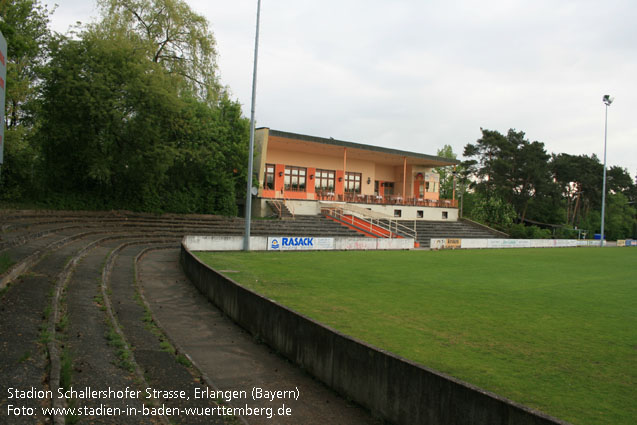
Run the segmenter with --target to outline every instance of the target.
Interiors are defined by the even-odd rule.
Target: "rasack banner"
[[[268,237],[268,242],[267,249],[273,251],[310,250],[334,250],[334,238],[301,237]]]

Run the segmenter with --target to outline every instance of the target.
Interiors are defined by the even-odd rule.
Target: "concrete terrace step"
[[[421,247],[430,247],[430,239],[435,238],[456,238],[460,239],[501,238],[505,237],[503,234],[488,228],[469,221],[446,222],[432,221],[413,221],[401,220],[400,223],[410,228],[415,228],[417,233],[417,240]]]
[[[214,390],[223,378],[224,389],[250,389],[241,377],[259,378],[253,385],[275,389],[278,381],[302,388],[302,402],[291,404],[296,416],[276,423],[304,423],[310,425],[329,423],[367,424],[376,422],[368,412],[355,408],[308,377],[304,372],[281,359],[218,313],[220,321],[213,324],[183,307],[183,302],[198,301],[204,315],[211,304],[199,295],[190,296],[195,289],[184,277],[179,266],[179,242],[183,236],[191,234],[244,234],[243,219],[209,216],[157,216],[124,212],[24,212],[0,210],[0,254],[8,254],[17,264],[28,265],[0,288],[0,380],[9,388],[41,388],[44,383],[56,395],[65,362],[71,368],[70,385],[78,387],[142,390],[149,387],[190,392],[196,387]],[[349,234],[348,230],[315,217],[302,217],[297,220],[273,220],[255,225],[256,234],[329,235]],[[165,297],[157,304],[138,300],[136,265],[144,262],[157,277],[143,280],[149,285],[164,279],[165,289],[148,291],[147,295]],[[56,399],[24,399],[22,405],[35,409],[38,415],[11,418],[16,425],[35,423],[64,423],[64,417],[42,417],[40,407],[62,407]],[[128,400],[111,400],[115,407],[140,407],[140,403],[171,407],[216,407],[215,400]],[[79,419],[80,423],[111,424],[166,424],[168,418],[139,416],[137,418],[108,416]],[[192,416],[169,418],[179,424],[227,424],[246,423],[242,418]],[[163,324],[181,323],[182,327],[171,336],[155,326],[158,312],[169,314]],[[170,344],[178,336],[189,336],[194,343],[185,350]],[[166,255],[148,263],[139,255],[147,248]],[[189,350],[196,351],[206,369],[189,368],[191,358]],[[74,399],[74,407],[96,407],[96,400]],[[181,291],[192,290],[175,302],[176,296],[166,296],[169,290]],[[267,425],[271,420],[249,417],[250,424]],[[205,364],[212,355],[225,361],[223,369],[217,362]],[[0,405],[12,404],[3,391],[0,395]],[[200,332],[205,326],[211,337],[202,339]],[[234,349],[239,338],[243,338],[241,350]],[[213,372],[216,382],[207,379]],[[220,337],[219,332],[222,325],[224,334]]]

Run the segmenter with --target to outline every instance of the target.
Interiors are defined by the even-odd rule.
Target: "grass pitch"
[[[346,334],[575,424],[634,424],[637,417],[637,248],[562,248],[556,249],[441,251],[218,253],[198,253],[199,257],[216,269],[235,271],[228,275],[237,282]]]

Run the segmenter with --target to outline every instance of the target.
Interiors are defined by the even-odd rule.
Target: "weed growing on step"
[[[182,354],[177,354],[176,357],[176,362],[188,368],[192,367],[193,366],[189,359],[184,355]]]
[[[65,348],[62,352],[61,358],[60,381],[60,387],[65,391],[70,389],[72,385],[72,359],[69,350]]]
[[[132,373],[135,369],[132,360],[132,353],[127,345],[121,336],[114,328],[111,322],[107,320],[108,329],[106,336],[109,345],[115,348],[118,361],[117,366],[128,371]]]
[[[31,354],[30,351],[26,351],[19,359],[18,361],[19,363],[23,363],[30,359],[31,358]]]
[[[15,261],[12,260],[8,253],[4,253],[0,254],[0,275],[1,275],[6,272],[9,268],[15,264]]]

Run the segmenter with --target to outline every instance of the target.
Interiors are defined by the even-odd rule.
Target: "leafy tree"
[[[440,175],[440,197],[444,199],[451,199],[453,195],[453,190],[454,178],[453,173],[454,167],[439,167],[434,169],[436,173]],[[450,159],[457,159],[457,154],[455,153],[450,145],[445,144],[442,148],[437,151],[437,156]],[[458,183],[458,175],[462,170],[462,166],[455,166],[456,176],[456,183]]]
[[[10,130],[20,125],[31,124],[33,119],[31,115],[32,104],[37,95],[37,90],[41,69],[47,57],[47,44],[50,38],[49,19],[52,12],[35,0],[2,0],[0,4],[0,28],[7,41],[7,65],[6,106],[6,127]]]
[[[200,102],[193,100],[187,102],[187,106],[182,112],[180,120],[189,125],[180,127],[176,136],[180,143],[180,148],[174,163],[168,171],[168,181],[166,192],[175,196],[168,199],[167,209],[180,212],[199,211],[214,211],[221,214],[237,215],[236,200],[245,194],[246,163],[249,133],[249,122],[242,117],[240,105],[226,97],[219,102],[219,108],[210,108]],[[183,198],[186,191],[189,195],[189,202],[184,202]]]
[[[613,240],[629,238],[634,236],[634,232],[637,221],[636,219],[637,209],[630,205],[627,197],[621,193],[609,194],[606,199],[607,203],[605,214],[605,232],[607,240]]]
[[[560,154],[552,156],[551,165],[551,171],[557,183],[566,202],[566,224],[577,225],[593,209],[601,207],[601,195],[603,167],[596,155],[588,156],[584,155],[576,156],[565,154]]]
[[[0,27],[9,41],[9,70],[6,165],[0,199],[23,199],[36,194],[33,189],[42,186],[37,199],[61,208],[123,208],[139,210],[237,214],[236,200],[245,190],[248,121],[241,116],[241,108],[217,83],[214,39],[204,18],[195,14],[183,0],[99,0],[104,17],[100,23],[78,28],[73,40],[59,35],[51,39],[47,26],[50,12],[35,0],[0,1]]]
[[[95,30],[101,31],[105,34],[123,34],[136,40],[143,47],[148,58],[153,62],[159,64],[169,72],[182,77],[184,85],[202,98],[213,103],[220,100],[220,87],[217,80],[215,38],[208,28],[208,22],[203,16],[196,14],[184,0],[97,0],[102,12],[102,20]]]
[[[610,192],[617,193],[621,193],[628,197],[630,197],[634,192],[635,186],[632,179],[630,175],[626,169],[618,166],[611,166],[607,171],[607,185]]]
[[[245,156],[247,151],[248,127],[238,104],[224,96],[215,107],[181,90],[179,80],[157,63],[149,60],[133,39],[115,35],[103,40],[99,32],[88,31],[78,40],[61,39],[53,50],[43,94],[42,123],[39,133],[50,191],[63,194],[84,194],[75,207],[106,208],[119,207],[139,210],[236,214],[236,195],[241,193],[237,181],[245,176]]]
[[[474,144],[467,144],[464,149],[464,157],[470,158],[463,163],[467,170],[468,175],[474,176],[475,182],[471,185],[483,193],[486,193],[495,189],[494,180],[494,165],[500,150],[506,143],[506,139],[499,132],[483,129],[481,127],[482,137]]]
[[[512,204],[523,221],[526,216],[530,200],[538,194],[550,188],[552,184],[550,177],[548,161],[550,157],[545,151],[543,143],[526,141],[524,132],[517,132],[511,129],[505,136],[496,131],[481,129],[483,136],[474,143],[465,146],[464,155],[472,159],[465,162],[469,174],[473,175],[475,181],[473,185],[478,192],[484,195],[494,194],[503,200]]]
[[[31,135],[37,121],[37,108],[38,90],[41,80],[41,71],[47,56],[47,44],[50,38],[49,17],[52,12],[35,0],[16,0],[12,1],[2,0],[0,4],[0,28],[7,41],[7,71],[5,99],[6,105],[5,122],[1,125],[6,125],[4,142],[4,162],[0,182],[0,199],[9,200],[17,200],[32,192],[36,184],[35,175],[38,165],[39,153],[37,147],[32,142]]]
[[[543,229],[535,225],[526,226],[521,223],[513,224],[509,229],[509,233],[512,238],[521,239],[549,239],[553,237],[552,232],[548,229]]]
[[[511,226],[516,216],[516,212],[511,204],[506,202],[494,195],[478,195],[477,199],[476,199],[471,211],[471,217],[475,220],[497,228],[506,230]]]
[[[130,198],[143,200],[147,195],[147,184],[161,182],[161,172],[167,169],[172,157],[170,143],[165,143],[173,116],[178,107],[170,82],[163,74],[154,69],[126,39],[102,40],[85,35],[83,40],[62,40],[55,46],[43,91],[42,124],[39,134],[43,150],[48,181],[57,190],[72,192],[86,192],[107,197],[125,194],[112,192],[119,187],[127,187],[131,191]]]

